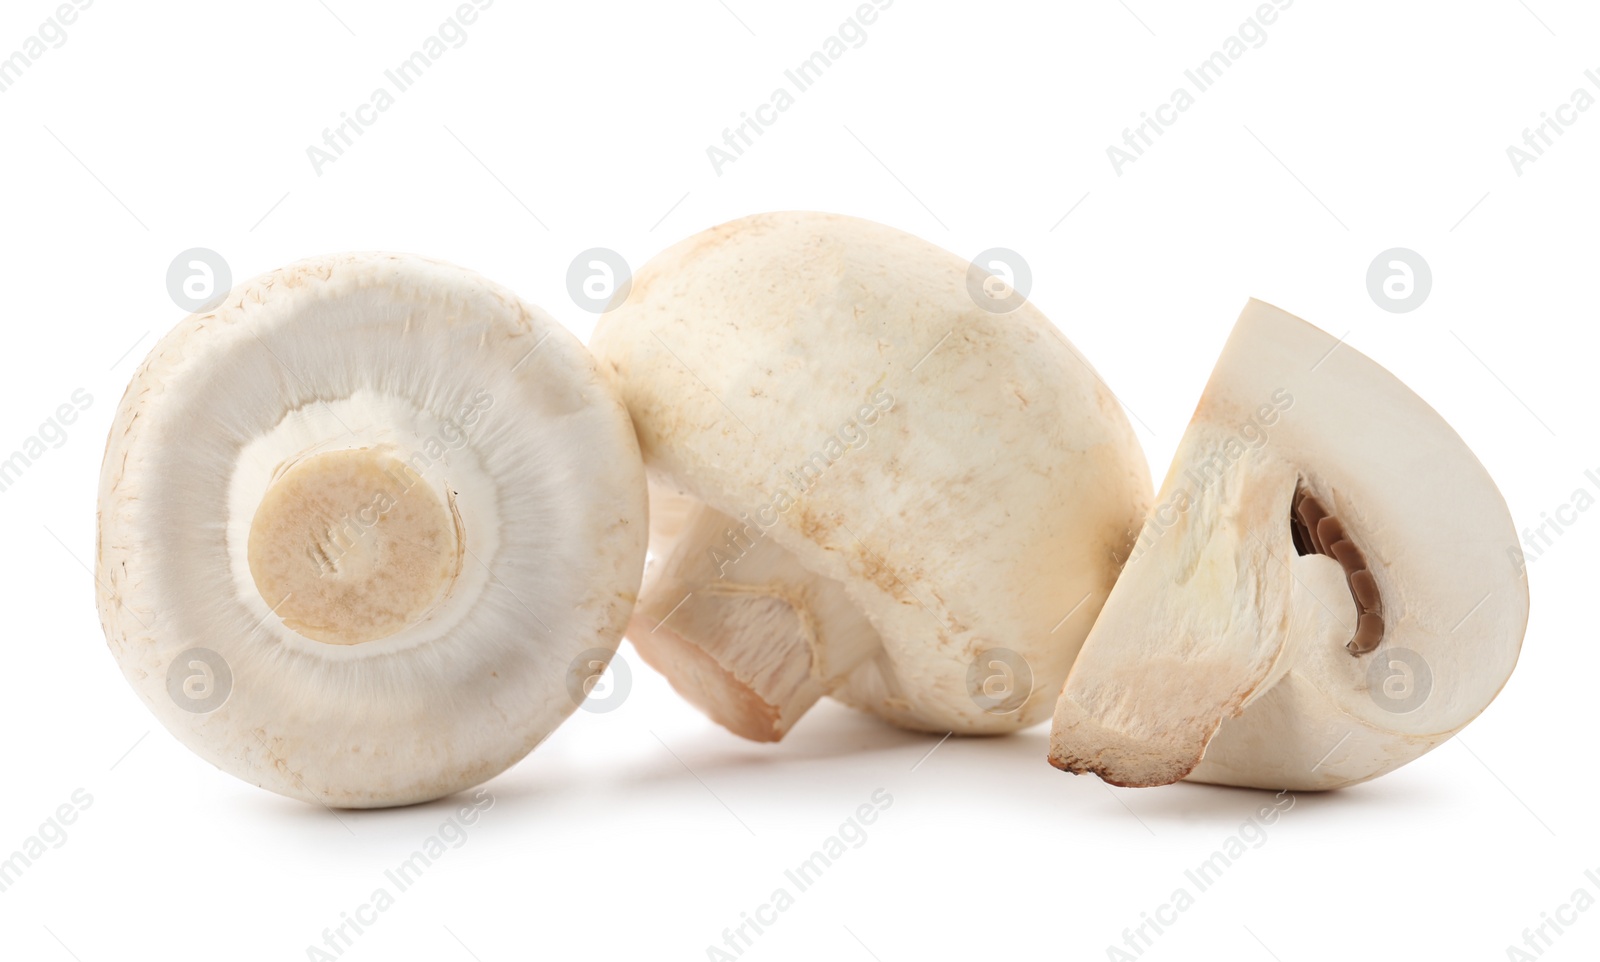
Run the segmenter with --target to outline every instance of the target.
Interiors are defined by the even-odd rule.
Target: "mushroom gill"
[[[1298,556],[1317,554],[1332,558],[1340,564],[1358,611],[1357,625],[1353,637],[1345,646],[1352,655],[1362,655],[1374,651],[1383,639],[1384,629],[1382,602],[1375,579],[1368,567],[1364,555],[1346,533],[1343,525],[1307,488],[1303,480],[1297,486],[1290,511],[1290,529]]]

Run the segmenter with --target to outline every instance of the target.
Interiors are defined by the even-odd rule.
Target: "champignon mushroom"
[[[399,805],[440,797],[488,779],[523,757],[573,711],[584,690],[570,676],[615,651],[634,599],[647,541],[643,466],[626,413],[581,344],[544,313],[468,271],[408,255],[347,254],[304,261],[237,287],[213,312],[187,317],[155,347],[131,382],[114,419],[101,477],[97,559],[98,605],[110,648],[132,686],[179,740],[226,772],[282,794],[339,808]]]
[[[630,296],[602,317],[591,345],[633,414],[651,483],[652,559],[628,634],[641,656],[711,718],[746,738],[775,742],[825,693],[907,728],[966,733],[1006,733],[1042,719],[1118,570],[1150,495],[1149,469],[1116,399],[1085,361],[1031,303],[1004,314],[986,309],[969,292],[969,264],[931,244],[882,225],[824,213],[775,213],[747,217],[698,234],[659,254],[634,277]]]
[[[1447,740],[1489,705],[1513,669],[1527,622],[1526,576],[1507,556],[1517,541],[1506,506],[1485,470],[1444,419],[1382,367],[1321,330],[1266,303],[1249,302],[1226,345],[1133,552],[1067,680],[1055,713],[1049,760],[1058,768],[1127,786],[1161,785],[1181,779],[1273,789],[1330,789],[1389,772]]]

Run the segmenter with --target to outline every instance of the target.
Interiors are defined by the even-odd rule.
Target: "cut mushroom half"
[[[237,287],[213,312],[188,317],[155,347],[131,382],[113,422],[101,476],[97,560],[98,602],[108,642],[126,677],[165,726],[203,758],[254,785],[331,807],[372,807],[428,801],[483,782],[523,757],[573,711],[586,688],[572,679],[615,651],[634,600],[646,545],[646,494],[641,457],[625,411],[583,346],[548,316],[471,272],[409,255],[351,254],[310,259]]]
[[[1389,372],[1332,336],[1266,303],[1250,301],[1225,347],[1132,554],[1072,670],[1056,707],[1049,759],[1056,767],[1126,786],[1157,786],[1182,779],[1272,789],[1332,789],[1387,773],[1447,740],[1480,713],[1508,680],[1519,652],[1529,610],[1525,575],[1507,551],[1518,543],[1504,500],[1481,464],[1442,418]]]
[[[1010,732],[1043,719],[1125,556],[1150,497],[1149,469],[1121,407],[1089,365],[1036,308],[1017,296],[1013,311],[987,309],[973,293],[968,262],[912,236],[868,221],[817,213],[774,213],[745,218],[698,234],[659,254],[634,277],[631,294],[600,320],[592,346],[633,414],[651,483],[652,559],[628,636],[642,656],[714,720],[747,739],[776,742],[824,694],[910,729],[971,734]]]

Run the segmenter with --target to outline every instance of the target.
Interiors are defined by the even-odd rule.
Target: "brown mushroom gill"
[[[1384,635],[1381,599],[1374,576],[1368,569],[1363,555],[1353,542],[1347,538],[1343,525],[1301,483],[1296,490],[1291,509],[1290,529],[1298,555],[1319,554],[1333,558],[1341,565],[1358,610],[1358,620],[1354,635],[1346,646],[1352,655],[1366,654],[1376,649]]]

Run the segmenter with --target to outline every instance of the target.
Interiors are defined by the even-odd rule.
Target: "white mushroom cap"
[[[1071,672],[1056,711],[1050,761],[1066,771],[1094,772],[1115,785],[1157,785],[1183,779],[1275,789],[1332,789],[1384,774],[1443,742],[1483,711],[1506,681],[1520,651],[1529,606],[1525,573],[1514,557],[1517,538],[1503,499],[1481,464],[1438,414],[1382,367],[1321,330],[1254,299],[1242,314],[1208,384],[1138,543]]]
[[[249,281],[208,314],[190,316],[158,343],[130,383],[112,426],[101,478],[97,564],[100,612],[111,649],[126,676],[163,724],[199,755],[242,779],[292,797],[339,807],[398,805],[440,797],[490,778],[520,759],[575,709],[592,668],[573,660],[590,649],[614,652],[633,602],[647,542],[643,467],[628,417],[581,344],[545,314],[471,272],[404,254],[345,254],[309,260]]]
[[[1004,314],[981,308],[969,291],[969,263],[920,239],[871,222],[814,212],[751,216],[698,234],[659,254],[636,275],[628,299],[601,318],[591,347],[614,378],[635,422],[651,483],[653,558],[628,635],[643,656],[714,719],[749,739],[776,740],[824,693],[913,729],[975,733],[1009,732],[1043,719],[1128,549],[1151,492],[1147,464],[1115,397],[1079,354],[1031,303]]]

